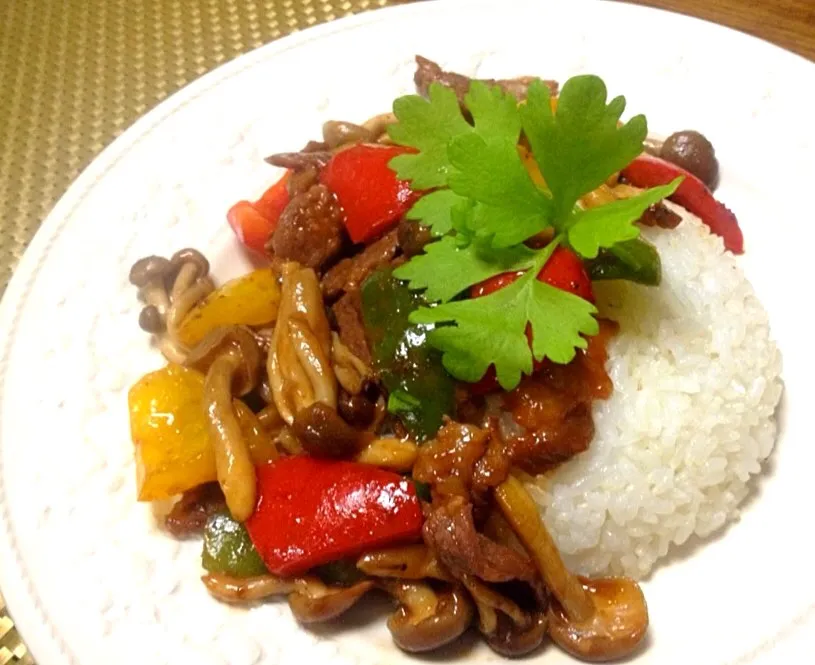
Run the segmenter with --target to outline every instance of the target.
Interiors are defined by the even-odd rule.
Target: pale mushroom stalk
[[[356,565],[359,570],[369,576],[413,580],[420,580],[428,578],[446,581],[454,580],[438,560],[430,548],[423,544],[410,545],[383,549],[366,553],[359,558]]]
[[[233,404],[233,396],[245,395],[252,390],[257,383],[260,363],[260,355],[251,332],[243,327],[234,326],[214,329],[189,354],[186,360],[187,365],[206,373],[204,389],[204,404],[209,422],[209,428],[215,456],[217,476],[231,513],[236,520],[244,522],[254,511],[256,495],[256,478],[248,444]],[[252,435],[264,436],[258,431]]]
[[[474,576],[464,575],[461,580],[469,592],[476,606],[479,617],[479,629],[490,647],[499,654],[509,657],[517,657],[530,653],[539,647],[546,635],[548,623],[545,610],[525,611],[514,602]]]
[[[340,339],[338,333],[331,331],[331,355],[332,367],[336,376],[337,380],[344,390],[353,395],[360,394],[367,379],[372,373],[365,363],[355,355],[350,350]]]
[[[632,579],[617,577],[590,580],[579,578],[567,570],[551,537],[541,519],[536,505],[520,481],[510,475],[495,491],[495,498],[505,517],[529,553],[549,589],[558,603],[551,603],[548,614],[550,636],[562,648],[580,659],[592,661],[612,660],[628,655],[639,645],[648,628],[648,611],[641,589]]]
[[[290,262],[282,266],[282,282],[280,307],[267,358],[267,372],[273,400],[283,420],[291,426],[298,411],[318,401],[336,410],[337,404],[336,378],[330,364],[331,339],[329,326],[316,273],[311,269],[300,267],[298,263]]]
[[[295,353],[301,365],[313,388],[315,401],[327,405],[336,407],[337,401],[336,379],[331,369],[329,358],[316,336],[309,328],[307,323],[302,317],[292,316],[288,321],[289,333]]]
[[[416,443],[408,439],[398,439],[394,437],[380,437],[372,440],[363,447],[355,457],[356,462],[363,463],[398,472],[407,472],[411,470],[418,456],[419,447]]]
[[[238,521],[245,521],[253,513],[256,497],[256,478],[251,457],[233,408],[231,387],[234,375],[240,367],[241,360],[233,350],[214,359],[205,381],[205,400],[214,446],[217,476],[232,516]]]
[[[297,621],[303,624],[323,622],[334,619],[349,609],[374,586],[373,581],[364,580],[348,587],[338,587],[328,586],[314,576],[296,580],[294,592],[288,598],[289,605]]]
[[[280,578],[272,575],[267,575],[245,578],[240,578],[218,573],[208,573],[201,577],[207,589],[215,598],[226,602],[241,603],[264,599],[269,597],[285,595],[295,590],[297,580]]]

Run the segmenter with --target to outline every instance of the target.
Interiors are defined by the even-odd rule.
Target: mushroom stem
[[[567,570],[552,538],[541,519],[536,505],[520,481],[515,476],[510,476],[495,489],[495,496],[498,504],[505,517],[527,550],[548,587],[557,599],[570,619],[577,621],[585,621],[591,618],[595,611],[594,605],[579,579]]]
[[[246,602],[278,595],[284,595],[296,590],[296,580],[279,578],[271,575],[267,575],[245,578],[240,578],[218,573],[208,573],[201,578],[210,594],[222,601],[231,602]]]
[[[331,368],[329,359],[316,336],[309,328],[306,321],[297,316],[293,316],[288,320],[289,333],[295,352],[314,390],[314,400],[336,409],[337,403],[337,392],[336,379]]]
[[[253,513],[256,497],[256,478],[253,464],[237,418],[233,409],[231,388],[234,376],[242,364],[237,351],[231,349],[215,359],[210,367],[206,378],[204,392],[214,449],[217,475],[232,516],[238,521],[245,521]]]
[[[166,321],[167,332],[173,339],[177,341],[177,334],[180,324],[193,307],[202,299],[214,290],[214,285],[208,277],[204,277],[175,294],[179,279],[177,279],[173,289],[172,303],[167,312]],[[186,263],[182,268],[182,272],[189,266],[196,271],[196,267]]]
[[[373,587],[374,583],[369,580],[363,580],[349,587],[329,587],[316,578],[309,577],[302,579],[298,579],[295,584],[295,590],[289,597],[289,605],[295,617],[300,623],[307,624],[328,621],[335,618],[345,612]]]
[[[356,462],[363,463],[398,472],[407,472],[411,470],[418,456],[418,447],[416,443],[407,439],[398,439],[394,437],[384,437],[373,439],[363,447],[355,457]]]
[[[361,556],[356,565],[358,569],[367,575],[381,577],[415,580],[429,578],[447,581],[452,581],[452,577],[441,565],[432,551],[426,545],[418,544],[373,551]]]

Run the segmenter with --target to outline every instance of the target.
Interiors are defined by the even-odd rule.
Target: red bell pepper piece
[[[574,252],[560,245],[555,250],[538,275],[538,280],[560,289],[571,293],[591,302],[595,302],[590,278],[581,260]],[[523,271],[499,274],[472,287],[470,297],[478,297],[490,294],[512,283],[523,274]]]
[[[595,302],[590,278],[581,259],[569,249],[559,246],[538,274],[538,280],[571,293],[591,302]],[[512,283],[522,275],[523,271],[499,274],[472,287],[469,295],[474,298],[490,294]],[[473,394],[486,394],[499,388],[494,366],[490,366],[485,374],[478,382],[471,384],[470,389]],[[547,361],[534,361],[534,371],[538,371]],[[531,331],[527,329],[527,336],[531,338]]]
[[[635,187],[648,188],[667,184],[680,175],[686,177],[677,189],[669,198],[699,217],[710,229],[715,234],[723,238],[725,248],[736,254],[741,254],[744,250],[743,235],[735,215],[724,205],[714,198],[713,194],[701,180],[686,170],[665,160],[643,153],[624,169],[620,174]]]
[[[334,193],[345,214],[345,225],[349,235],[354,243],[368,242],[388,230],[408,211],[420,194],[411,190],[408,182],[398,179],[387,163],[394,157],[414,150],[405,147],[364,144],[358,144],[336,153],[320,173],[320,181]]]
[[[227,214],[227,220],[240,241],[248,248],[262,253],[266,243],[276,227],[283,210],[290,200],[287,186],[291,171],[287,171],[280,180],[270,187],[256,202],[240,201],[231,207]]]
[[[421,540],[422,513],[413,483],[399,475],[373,466],[350,462],[296,456],[280,459],[257,469],[258,491],[259,496],[255,511],[245,524],[251,539],[268,569],[275,574],[285,576],[298,575],[316,566],[347,557],[353,557],[369,549]]]

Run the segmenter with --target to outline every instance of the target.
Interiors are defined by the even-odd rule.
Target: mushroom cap
[[[153,305],[146,305],[141,311],[139,315],[139,327],[146,332],[153,333],[162,333],[165,329],[165,322],[157,307]]]
[[[471,625],[474,615],[473,603],[463,589],[457,587],[436,595],[435,607],[413,607],[409,604],[402,604],[396,612],[388,619],[387,624],[394,641],[402,650],[413,653],[432,651],[459,638]],[[406,599],[397,596],[401,603]]]
[[[129,273],[129,281],[135,286],[141,288],[156,280],[165,278],[173,270],[170,261],[163,257],[152,255],[140,259],[133,264]]]
[[[210,331],[199,344],[190,351],[185,362],[185,365],[206,373],[215,359],[225,353],[235,353],[240,360],[240,365],[233,378],[233,392],[239,396],[245,395],[253,389],[258,382],[261,359],[260,353],[251,331],[242,326],[223,326]]]
[[[514,623],[507,615],[499,614],[495,634],[485,636],[486,642],[496,653],[509,658],[519,657],[530,653],[541,645],[547,633],[548,621],[546,612],[536,612],[531,616],[531,620],[528,626],[522,627]]]
[[[352,457],[361,447],[364,433],[348,425],[334,409],[321,402],[315,402],[296,413],[292,426],[294,433],[300,440],[306,452],[312,456],[343,459]]]
[[[617,577],[590,579],[579,577],[581,582],[595,608],[593,615],[585,621],[571,621],[557,602],[551,603],[548,611],[549,633],[553,641],[570,654],[582,660],[597,662],[618,659],[631,653],[639,645],[647,630],[649,622],[646,601],[638,584],[629,578]]]
[[[210,269],[209,262],[203,254],[194,248],[184,248],[174,253],[169,262],[176,273],[185,263],[193,263],[198,269],[197,277],[199,278],[208,274]]]

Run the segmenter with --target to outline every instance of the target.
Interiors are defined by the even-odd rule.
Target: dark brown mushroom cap
[[[198,270],[196,277],[199,278],[208,274],[210,269],[209,262],[203,254],[194,248],[184,248],[174,253],[169,262],[176,273],[184,264],[191,263],[195,265]]]
[[[660,150],[660,157],[675,164],[688,171],[703,181],[710,189],[714,189],[718,181],[719,167],[713,146],[707,138],[699,132],[691,130],[683,130],[673,134],[666,139]]]
[[[537,612],[532,615],[529,625],[521,628],[505,615],[499,613],[496,631],[491,635],[485,636],[486,642],[496,653],[509,658],[519,657],[530,653],[541,645],[547,633],[548,621],[546,612]]]
[[[316,623],[328,621],[338,617],[351,607],[366,593],[373,587],[374,583],[369,580],[362,581],[349,587],[328,587],[318,580],[314,579],[298,581],[296,590],[289,597],[289,606],[297,621],[303,624]]]
[[[359,451],[364,439],[364,433],[349,426],[334,409],[320,402],[316,402],[297,412],[291,427],[295,434],[301,442],[306,452],[315,457],[332,458],[349,458]]]
[[[247,394],[257,385],[261,361],[261,356],[253,335],[250,330],[242,326],[223,326],[210,331],[198,345],[191,350],[187,357],[185,365],[206,373],[216,358],[225,353],[234,353],[241,361],[238,369],[234,374],[232,388],[235,395],[241,396]]]
[[[162,333],[165,329],[165,321],[159,312],[158,308],[153,305],[146,305],[141,311],[139,315],[139,327],[146,332],[153,333]]]
[[[387,625],[397,646],[407,652],[416,653],[431,651],[451,642],[463,634],[471,625],[474,614],[473,604],[465,591],[460,588],[455,588],[436,594],[435,607],[414,607],[409,594],[399,593],[399,589],[407,590],[410,584],[397,582],[386,586],[390,592],[396,590],[395,596],[400,603],[400,607],[388,620]]]
[[[129,281],[135,286],[141,288],[146,286],[152,282],[165,278],[173,270],[170,261],[163,257],[152,255],[140,259],[133,264],[129,273]]]

